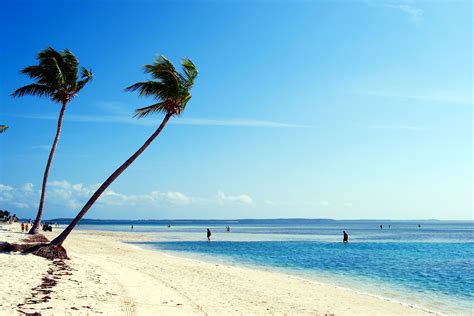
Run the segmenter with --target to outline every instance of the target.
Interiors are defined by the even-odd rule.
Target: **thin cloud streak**
[[[370,126],[367,128],[372,129],[376,129],[395,130],[405,130],[418,131],[422,131],[426,129],[423,127],[414,126],[396,125],[373,125],[375,126]]]
[[[423,10],[420,9],[416,7],[406,4],[385,4],[384,7],[400,11],[408,15],[414,22],[419,23],[423,20]]]
[[[443,94],[441,93],[426,95],[417,94],[401,93],[394,92],[376,91],[357,91],[356,94],[368,96],[403,99],[423,101],[428,101],[440,103],[445,103],[465,105],[473,105],[473,99],[468,97],[467,98],[462,95],[457,95],[446,93]]]
[[[273,121],[259,120],[231,119],[211,119],[189,118],[180,118],[179,120],[171,121],[170,124],[175,125],[211,126],[243,127],[255,127],[278,128],[308,128],[312,126],[277,122]],[[135,125],[148,126],[157,126],[157,120],[147,119],[135,119],[131,117],[119,116],[110,116],[106,115],[100,116],[74,115],[69,115],[64,118],[65,121],[99,123],[111,123]],[[10,115],[12,116],[26,119],[45,120],[57,120],[57,115]]]

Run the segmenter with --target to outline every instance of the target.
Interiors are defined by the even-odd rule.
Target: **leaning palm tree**
[[[154,80],[149,81],[139,82],[127,88],[128,91],[139,91],[139,95],[148,96],[152,96],[156,99],[157,103],[135,110],[135,117],[142,118],[155,113],[165,113],[164,119],[157,129],[133,155],[128,159],[116,170],[110,175],[91,197],[78,214],[63,232],[48,245],[56,248],[47,250],[48,246],[37,254],[41,255],[41,252],[45,255],[56,252],[74,228],[101,195],[145,150],[160,133],[172,116],[179,116],[184,110],[191,97],[190,91],[198,74],[196,67],[190,59],[183,59],[181,63],[183,68],[183,73],[177,72],[171,62],[162,55],[155,60],[153,64],[144,66],[145,73],[149,73]],[[63,256],[67,256],[64,251]]]
[[[72,52],[66,49],[61,52],[59,52],[50,47],[38,53],[37,58],[39,64],[24,68],[21,72],[25,74],[36,82],[19,88],[13,92],[12,96],[17,97],[21,97],[27,95],[48,97],[57,103],[61,104],[56,133],[47,162],[44,173],[39,205],[37,215],[34,223],[29,233],[33,235],[37,233],[40,225],[43,212],[46,189],[50,168],[57,146],[61,131],[63,118],[67,105],[92,78],[92,72],[82,67],[80,70],[80,78],[78,78],[79,62]]]
[[[8,126],[6,125],[0,125],[0,133],[1,133],[5,132],[8,128]]]

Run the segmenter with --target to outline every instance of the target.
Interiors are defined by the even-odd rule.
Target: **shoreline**
[[[92,231],[77,231],[73,233],[65,244],[71,260],[65,260],[71,272],[57,278],[57,284],[44,302],[23,305],[22,311],[31,312],[70,314],[80,313],[157,314],[220,314],[224,313],[253,314],[381,314],[439,314],[409,303],[395,301],[388,298],[302,278],[274,271],[254,269],[248,267],[218,264],[177,256],[127,243],[127,241],[149,241],[145,234],[135,233]],[[25,301],[27,292],[31,292],[31,282],[27,284],[22,279],[39,282],[40,277],[48,274],[52,262],[33,256],[1,255],[0,260],[7,260],[11,263],[1,275],[8,278],[9,270],[16,266],[13,262],[21,259],[20,267],[28,263],[29,270],[21,272],[14,282],[23,290],[7,289],[3,291],[9,303],[0,305],[1,313],[18,314],[18,307],[13,304],[15,300],[20,304]],[[45,235],[50,239],[56,235],[56,231]],[[10,232],[18,237],[22,233]]]

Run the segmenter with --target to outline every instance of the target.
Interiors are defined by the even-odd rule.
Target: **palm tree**
[[[38,53],[37,58],[39,64],[24,68],[21,72],[25,74],[36,82],[19,88],[13,92],[12,97],[21,97],[27,95],[48,97],[57,103],[61,104],[56,133],[47,162],[43,178],[40,200],[37,215],[34,223],[29,233],[33,235],[37,233],[40,225],[43,212],[46,188],[50,167],[52,162],[61,132],[63,118],[67,105],[92,78],[92,72],[82,67],[80,70],[80,78],[78,78],[79,62],[72,52],[66,49],[61,52],[59,52],[50,47]]]
[[[8,126],[6,125],[0,125],[0,133],[1,133],[5,132],[8,128]]]
[[[183,73],[177,72],[171,62],[162,55],[155,60],[153,64],[144,66],[145,73],[149,73],[155,80],[139,82],[127,88],[126,91],[139,91],[139,95],[148,96],[153,96],[158,102],[149,106],[137,109],[135,112],[135,117],[142,118],[155,113],[164,113],[165,117],[157,129],[134,154],[121,165],[118,169],[113,172],[91,197],[78,214],[63,232],[51,242],[51,246],[61,246],[65,240],[77,224],[101,195],[144,151],[161,132],[169,120],[173,116],[179,116],[184,110],[191,97],[190,91],[198,74],[196,67],[190,59],[183,59],[181,63],[183,68]]]

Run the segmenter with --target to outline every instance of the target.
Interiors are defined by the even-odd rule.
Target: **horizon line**
[[[221,219],[160,219],[108,219],[86,218],[81,219],[82,222],[83,220],[90,221],[245,221],[268,220],[300,220],[341,221],[461,221],[474,222],[474,219],[379,219],[375,218],[365,219],[360,218],[358,219],[344,219],[322,218],[316,218],[294,217],[279,217],[275,218],[243,218]],[[45,220],[43,221],[62,220],[71,220],[74,218],[55,218],[51,219]]]

